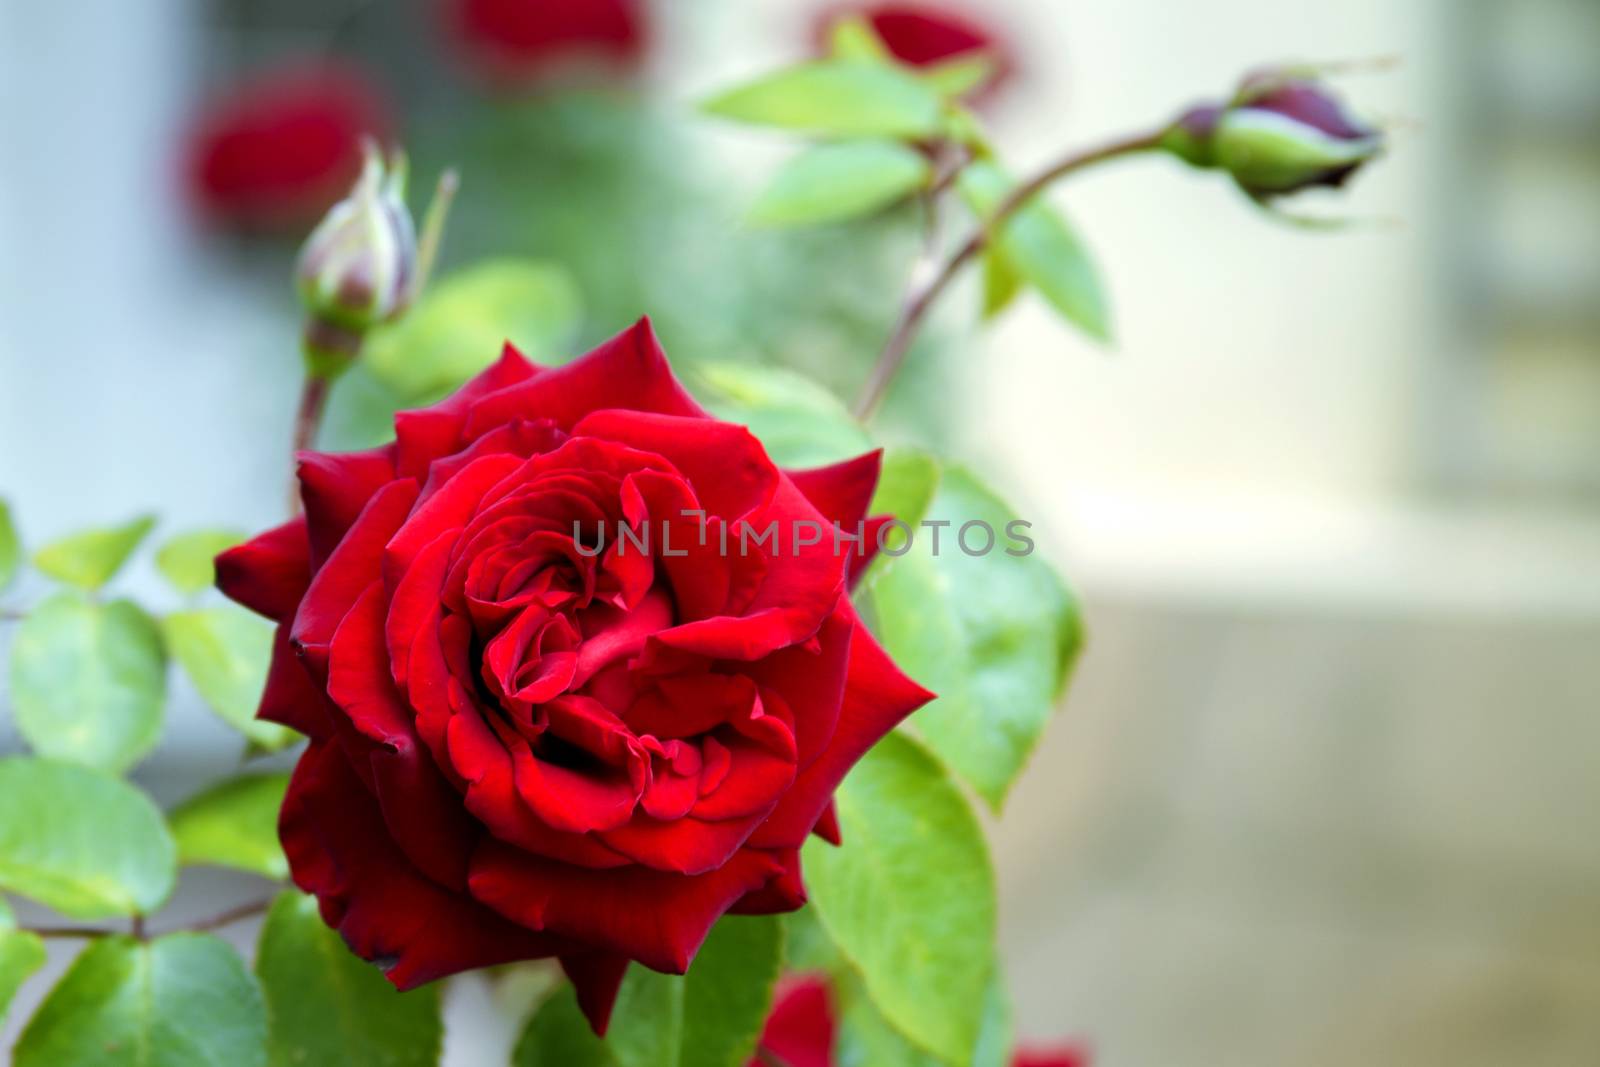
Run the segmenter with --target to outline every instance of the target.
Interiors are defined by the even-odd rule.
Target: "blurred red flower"
[[[347,191],[362,167],[361,139],[367,135],[381,139],[391,128],[388,105],[376,87],[356,70],[326,63],[278,68],[255,75],[207,104],[188,137],[187,180],[190,195],[200,212],[211,220],[246,229],[290,229],[312,224]]]
[[[834,6],[827,11],[821,25],[821,36],[825,41],[828,27],[842,17],[854,14],[864,18],[896,58],[913,66],[928,66],[980,52],[988,52],[997,65],[994,76],[976,92],[981,95],[991,91],[1007,78],[1014,67],[1013,53],[998,31],[966,14],[938,4],[889,2],[875,4]]]
[[[445,15],[451,35],[460,44],[475,72],[498,87],[513,87],[533,81],[548,73],[551,67],[571,59],[602,59],[625,63],[634,62],[645,47],[646,29],[642,0],[445,0]]]
[[[830,987],[824,979],[813,975],[790,978],[782,984],[760,1040],[760,1048],[790,1067],[836,1067],[833,1052],[837,1028]],[[1016,1050],[1010,1067],[1090,1067],[1087,1053],[1078,1048],[1064,1047],[1051,1050]],[[758,1055],[747,1067],[767,1067]]]

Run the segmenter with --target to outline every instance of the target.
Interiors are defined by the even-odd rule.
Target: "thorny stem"
[[[933,304],[967,263],[987,247],[995,231],[1046,187],[1066,175],[1102,162],[1159,147],[1160,130],[1129,136],[1086,150],[1070,153],[1014,188],[987,219],[940,265],[928,258],[926,251],[913,267],[910,282],[894,327],[852,410],[857,419],[865,421],[876,411],[907,354],[911,344]]]
[[[325,410],[330,384],[329,377],[313,373],[307,373],[303,384],[294,427],[291,452],[291,459],[313,446]],[[300,509],[297,478],[291,470],[289,493],[289,508],[291,515],[298,514]]]
[[[210,932],[265,912],[272,902],[269,898],[243,904],[197,921],[175,927],[168,932]],[[38,927],[19,927],[23,931],[48,939],[95,939],[118,934],[117,930],[94,927],[42,926]],[[132,935],[143,941],[148,936],[143,915],[135,915],[132,921]]]

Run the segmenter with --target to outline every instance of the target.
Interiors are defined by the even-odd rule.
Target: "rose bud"
[[[1194,166],[1226,170],[1246,194],[1259,203],[1314,187],[1338,188],[1385,147],[1382,132],[1353,117],[1323,83],[1301,73],[1273,70],[1249,76],[1229,103],[1197,105],[1179,118],[1165,133],[1162,146]]]
[[[514,89],[541,80],[565,63],[598,60],[626,66],[635,63],[644,49],[646,29],[642,0],[444,0],[443,13],[450,36],[457,42],[472,70],[498,89]]]
[[[316,220],[347,188],[361,170],[363,136],[382,136],[391,126],[387,108],[377,90],[355,70],[325,64],[274,70],[244,83],[207,109],[191,132],[187,152],[188,191],[202,215],[215,222],[250,230],[298,230]]]
[[[260,716],[309,735],[281,811],[279,831],[295,884],[318,897],[323,919],[402,990],[460,971],[522,959],[558,957],[593,1025],[603,1031],[628,962],[682,974],[722,915],[791,912],[806,900],[799,851],[811,832],[838,841],[832,794],[869,747],[932,696],[896,667],[861,622],[848,596],[884,527],[864,516],[879,476],[878,452],[818,470],[780,471],[747,429],[712,418],[680,386],[645,320],[571,364],[540,369],[508,346],[500,361],[435,407],[398,414],[394,443],[358,454],[300,454],[302,516],[220,556],[215,567],[222,592],[279,624]],[[860,542],[805,536],[835,524]]]
[[[981,55],[987,56],[994,64],[994,71],[985,82],[973,90],[973,95],[986,96],[1009,78],[1014,66],[1012,53],[998,33],[967,15],[935,3],[890,3],[831,8],[819,21],[817,37],[825,46],[838,19],[852,16],[863,19],[894,58],[914,67],[929,67],[954,60]]]
[[[836,1053],[838,1023],[832,988],[826,979],[816,975],[791,976],[781,982],[758,1044],[758,1055],[750,1060],[747,1067],[765,1067],[775,1061],[794,1067],[835,1067],[842,1062]],[[1017,1049],[1009,1067],[1089,1067],[1090,1060],[1086,1053],[1075,1047],[1050,1049]]]
[[[404,200],[407,165],[398,154],[386,165],[375,143],[367,142],[363,171],[348,196],[332,207],[303,245],[295,271],[296,284],[312,323],[307,335],[308,355],[315,361],[319,354],[334,359],[352,356],[362,337],[370,328],[394,317],[411,303],[418,271],[418,249],[414,225]],[[320,354],[308,350],[319,345],[329,350]]]

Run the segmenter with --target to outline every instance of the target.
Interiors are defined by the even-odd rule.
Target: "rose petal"
[[[388,669],[383,629],[386,605],[382,584],[374,581],[341,623],[330,647],[328,693],[355,728],[379,746],[368,755],[375,790],[390,834],[417,868],[446,887],[464,891],[468,859],[480,831],[466,813],[461,798],[441,776],[415,731],[411,712],[395,690]]]
[[[691,817],[663,821],[637,814],[626,826],[600,833],[599,838],[610,848],[637,863],[656,870],[687,875],[700,875],[719,869],[736,854],[765,816],[765,812],[758,812],[744,818],[711,822]]]
[[[633,326],[576,360],[490,394],[472,405],[464,432],[471,438],[514,419],[548,418],[567,430],[592,411],[613,407],[705,418],[705,413],[675,379],[647,318],[642,318]]]
[[[311,579],[309,542],[304,518],[297,518],[220,554],[214,564],[218,587],[225,595],[251,610],[276,621],[285,622],[292,617]]]
[[[685,973],[711,927],[733,902],[782,871],[782,864],[769,853],[743,849],[719,869],[692,877],[631,866],[607,871],[588,870],[538,858],[487,838],[473,856],[469,885],[473,895],[515,922],[634,959],[660,972]]]
[[[387,445],[372,450],[344,453],[300,452],[297,456],[297,473],[308,531],[312,572],[318,570],[376,492],[395,478],[393,446]]]
[[[479,399],[544,372],[524,358],[511,344],[507,343],[497,361],[444,400],[428,408],[398,413],[395,418],[396,438],[396,465],[399,476],[421,479],[427,475],[430,464],[436,459],[456,453],[478,435],[463,438],[463,430],[471,407]]]
[[[327,696],[310,676],[300,658],[290,644],[287,624],[280,624],[275,628],[272,655],[263,694],[256,715],[258,719],[281,724],[313,738],[327,738],[333,733],[329,716],[337,709],[329,709]]]
[[[934,695],[902,674],[864,626],[857,625],[853,632],[845,698],[835,736],[825,752],[798,776],[765,824],[751,836],[752,846],[798,848],[818,821],[839,782],[872,745],[918,707],[933,699]]]
[[[769,507],[747,520],[759,532],[776,529],[776,539],[768,555],[767,571],[754,597],[741,615],[717,617],[688,622],[658,634],[651,643],[711,658],[750,660],[761,658],[779,649],[799,644],[814,636],[844,594],[845,569],[843,555],[835,553],[831,537],[823,531],[822,518],[787,478],[780,478]],[[800,546],[798,533],[810,534],[814,528],[820,535],[819,542]]]
[[[729,910],[731,914],[759,915],[789,913],[805,905],[808,898],[803,882],[798,849],[777,849],[767,853],[778,867],[777,873],[762,886],[741,897]]]
[[[321,570],[317,572],[300,603],[291,628],[291,640],[317,678],[326,677],[327,647],[345,614],[371,583],[380,577],[383,547],[406,517],[417,494],[417,484],[409,479],[390,483],[374,495]]]
[[[852,528],[865,518],[881,472],[882,448],[829,466],[786,472],[791,481],[827,521]]]
[[[830,799],[814,827],[812,832],[822,839],[835,846],[841,845],[842,837],[837,817],[836,807],[832,799]]]
[[[798,764],[802,769],[810,765],[833,739],[845,693],[852,634],[857,624],[847,603],[841,602],[818,631],[816,647],[795,646],[782,649],[750,665],[747,673],[764,689],[777,691],[788,706],[793,718]]]
[[[560,965],[573,985],[578,1004],[597,1036],[605,1035],[616,998],[630,961],[624,956],[601,953],[589,953],[580,955],[564,955],[559,958]]]
[[[854,542],[844,541],[848,548],[847,578],[852,587],[877,553],[877,533],[891,517],[867,518],[867,511],[877,486],[881,470],[882,449],[827,467],[788,472],[790,479],[828,522],[843,530],[843,535],[860,538]]]
[[[780,476],[760,443],[746,427],[701,417],[690,417],[627,409],[610,405],[583,418],[573,429],[574,436],[599,438],[663,457],[688,480],[706,513],[730,519],[745,516],[770,502]]]
[[[295,769],[280,817],[280,832],[296,885],[318,897],[324,920],[337,929],[357,956],[379,963],[391,983],[403,990],[461,971],[524,959],[541,958],[571,949],[558,939],[519,927],[464,894],[452,893],[419,874],[390,840],[374,799],[364,790],[337,745],[314,741]]]
[[[508,455],[493,455],[481,458],[466,466],[443,487],[420,502],[384,548],[383,571],[391,586],[396,586],[424,547],[437,540],[444,533],[464,527],[480,506],[484,493],[522,463],[519,457]]]
[[[425,499],[455,476],[461,468],[483,456],[502,454],[526,458],[556,449],[567,440],[567,434],[548,420],[518,421],[495,428],[460,451],[435,460],[429,465],[421,497]]]

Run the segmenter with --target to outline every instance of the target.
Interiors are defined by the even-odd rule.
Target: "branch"
[[[164,933],[189,932],[211,932],[266,912],[273,901],[269,898],[239,905],[203,919],[174,927]],[[17,929],[46,939],[96,939],[122,933],[118,930],[94,927],[34,926]],[[144,917],[134,916],[132,934],[142,940],[147,936]]]
[[[1161,135],[1159,131],[1128,136],[1088,150],[1071,153],[1015,187],[988,218],[924,282],[923,275],[928,274],[920,260],[914,271],[896,323],[852,411],[862,421],[868,420],[880,404],[933,303],[966,264],[987,247],[997,229],[1050,184],[1068,174],[1108,160],[1157,148]]]
[[[243,904],[216,914],[206,919],[176,928],[188,932],[210,932],[257,915],[263,914],[272,906],[272,897]]]
[[[291,450],[291,468],[289,486],[289,509],[291,517],[298,516],[300,509],[299,485],[295,468],[300,453],[309,450],[314,444],[327,402],[330,383],[328,378],[318,374],[307,373],[304,379],[295,421]]]

